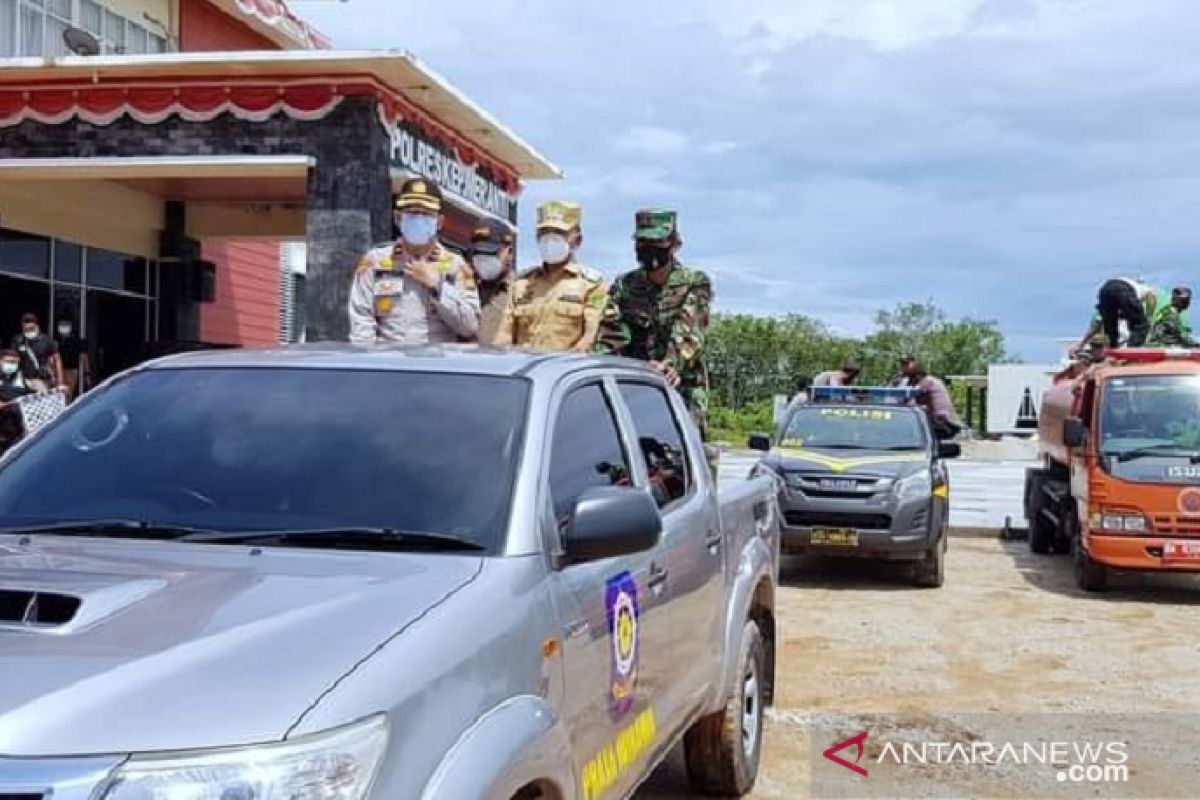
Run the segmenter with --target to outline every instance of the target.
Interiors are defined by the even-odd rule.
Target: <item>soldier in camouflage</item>
[[[1191,329],[1185,313],[1190,306],[1192,291],[1186,287],[1177,287],[1172,290],[1170,303],[1159,309],[1153,317],[1152,328],[1147,343],[1152,346],[1169,347],[1183,347],[1194,348],[1200,345],[1191,335]]]
[[[705,431],[708,402],[708,375],[704,359],[705,339],[713,293],[710,280],[704,272],[681,265],[675,257],[682,243],[678,230],[676,211],[649,209],[636,212],[634,238],[639,268],[620,277],[611,288],[595,349],[597,353],[619,355],[648,361],[680,391],[701,431]]]

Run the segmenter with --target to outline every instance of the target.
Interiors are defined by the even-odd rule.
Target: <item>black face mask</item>
[[[672,261],[672,249],[648,245],[638,245],[636,249],[637,259],[642,268],[648,271],[654,271],[670,265]]]

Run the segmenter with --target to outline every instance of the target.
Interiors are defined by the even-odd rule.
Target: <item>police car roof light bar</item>
[[[850,387],[812,387],[810,397],[813,404],[823,404],[852,403],[883,405],[904,405],[914,400],[918,392],[914,387]]]

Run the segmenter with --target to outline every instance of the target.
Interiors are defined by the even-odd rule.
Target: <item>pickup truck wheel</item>
[[[923,588],[939,588],[944,585],[945,575],[945,557],[947,537],[944,532],[939,542],[933,549],[928,552],[923,560],[915,562],[913,566],[913,580],[916,586]]]
[[[726,706],[722,711],[697,720],[685,735],[684,743],[688,775],[693,787],[705,794],[730,797],[740,797],[750,792],[756,781],[761,754],[764,704],[765,652],[761,634],[755,621],[747,621],[743,631],[741,652]]]

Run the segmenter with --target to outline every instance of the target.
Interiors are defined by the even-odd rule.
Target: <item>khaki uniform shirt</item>
[[[580,350],[590,351],[595,342],[607,299],[607,288],[601,274],[573,261],[552,271],[542,267],[531,270],[515,281],[504,317],[495,341],[499,345],[513,345],[551,351]]]
[[[479,330],[480,304],[473,274],[462,258],[439,245],[434,246],[425,260],[436,265],[444,280],[437,292],[429,290],[403,272],[411,257],[396,243],[372,248],[360,261],[351,290],[349,303],[350,341],[356,343],[390,342],[411,345],[446,343],[475,338]]]
[[[480,282],[478,285],[481,303],[481,321],[478,339],[479,343],[486,345],[494,344],[502,324],[511,295],[514,279],[510,271],[498,280],[490,282]]]

